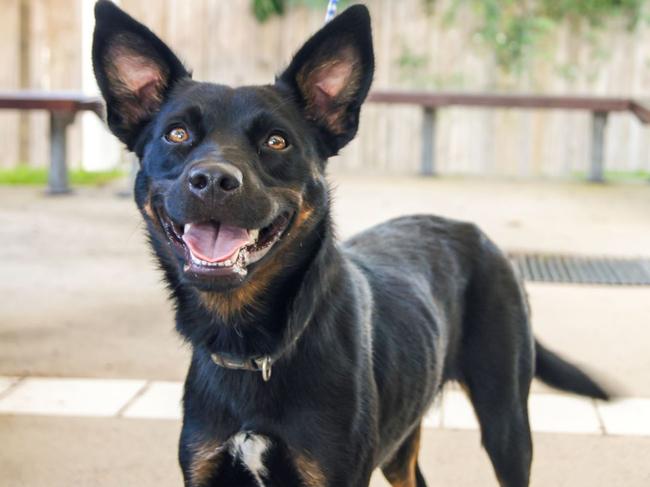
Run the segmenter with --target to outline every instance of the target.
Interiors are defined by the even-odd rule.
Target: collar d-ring
[[[267,356],[263,357],[261,363],[261,367],[262,377],[265,382],[268,382],[270,379],[272,371],[272,368],[271,357],[267,355]]]

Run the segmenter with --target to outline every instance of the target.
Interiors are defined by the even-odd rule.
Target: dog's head
[[[353,138],[358,128],[360,107],[370,87],[373,71],[373,54],[368,10],[362,6],[351,7],[316,33],[297,53],[286,70],[270,85],[233,88],[212,83],[192,81],[190,74],[169,48],[148,29],[108,1],[97,2],[93,50],[95,76],[107,105],[107,118],[110,129],[141,161],[136,183],[136,200],[147,222],[151,238],[164,267],[183,284],[210,293],[230,292],[292,265],[291,259],[299,255],[303,239],[328,213],[328,195],[324,179],[325,161]]]

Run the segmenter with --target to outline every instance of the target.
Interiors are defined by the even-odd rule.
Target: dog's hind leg
[[[426,487],[426,483],[419,468],[418,461],[418,455],[420,443],[420,435],[421,427],[418,425],[414,431],[407,437],[394,455],[382,468],[382,472],[392,487]]]
[[[508,263],[502,255],[488,246],[468,290],[460,362],[461,382],[466,388],[480,424],[483,445],[489,456],[501,487],[525,487],[529,485],[530,467],[532,459],[532,445],[527,404],[529,391],[534,372],[534,341],[529,325],[528,312],[524,294]]]
[[[490,390],[485,386],[470,388],[470,398],[479,421],[481,430],[482,443],[490,458],[501,487],[525,487],[529,485],[530,468],[532,457],[532,444],[525,398],[518,399],[506,394],[501,395],[495,390]]]
[[[502,354],[484,345],[466,349],[471,356],[465,363],[463,382],[480,424],[482,443],[490,458],[501,487],[525,487],[529,486],[530,467],[532,459],[532,444],[529,424],[527,403],[529,386],[532,375],[531,365],[520,366],[518,357],[509,357],[507,351]],[[509,364],[503,363],[509,359],[513,361]]]
[[[474,348],[474,355],[465,373],[464,383],[477,416],[480,426],[483,445],[490,458],[501,487],[525,487],[529,486],[530,467],[532,459],[532,443],[528,415],[527,401],[531,372],[516,372],[519,368],[515,363],[511,364],[512,369],[499,369],[504,366],[488,352],[481,353]],[[521,380],[517,377],[521,374],[525,377]]]

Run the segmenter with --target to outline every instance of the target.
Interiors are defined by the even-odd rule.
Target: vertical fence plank
[[[0,0],[0,7],[2,11],[0,18],[0,56],[4,67],[0,71],[0,89],[7,90],[18,89],[20,85],[20,79],[18,67],[20,63],[20,52],[19,45],[20,31],[19,0]],[[3,110],[0,113],[0,133],[2,133],[2,150],[0,154],[0,168],[7,168],[14,167],[22,162],[18,149],[20,136],[20,116],[18,112]]]

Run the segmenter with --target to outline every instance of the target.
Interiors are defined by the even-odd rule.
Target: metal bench
[[[513,109],[557,109],[590,111],[592,115],[591,163],[588,177],[589,181],[600,182],[604,181],[604,155],[605,131],[608,115],[612,112],[632,112],[642,124],[650,124],[650,110],[640,102],[630,98],[498,94],[425,92],[376,90],[370,93],[368,100],[373,103],[418,105],[423,109],[421,159],[420,174],[433,176],[436,172],[435,153],[436,111],[442,108],[456,106]],[[0,92],[0,109],[27,110],[45,110],[50,112],[50,169],[48,179],[49,192],[54,194],[69,192],[66,162],[66,129],[79,111],[92,111],[101,118],[103,114],[103,105],[100,99],[73,92],[50,92],[18,91],[14,92]]]
[[[533,95],[426,92],[376,90],[370,93],[369,102],[392,104],[407,104],[420,106],[423,110],[421,160],[420,172],[424,175],[432,175],[436,173],[435,156],[436,109],[455,106],[512,109],[557,109],[590,111],[592,115],[591,159],[588,180],[601,183],[604,179],[604,156],[605,130],[609,112],[629,111],[635,115],[642,124],[650,124],[650,110],[640,102],[629,98]]]
[[[44,110],[50,113],[50,168],[48,176],[48,191],[52,194],[59,194],[69,192],[68,178],[66,162],[67,145],[66,140],[66,129],[74,120],[77,113],[81,111],[91,111],[101,118],[103,113],[103,106],[99,99],[75,92],[50,92],[28,91],[16,91],[12,92],[0,92],[0,109],[21,110]]]

